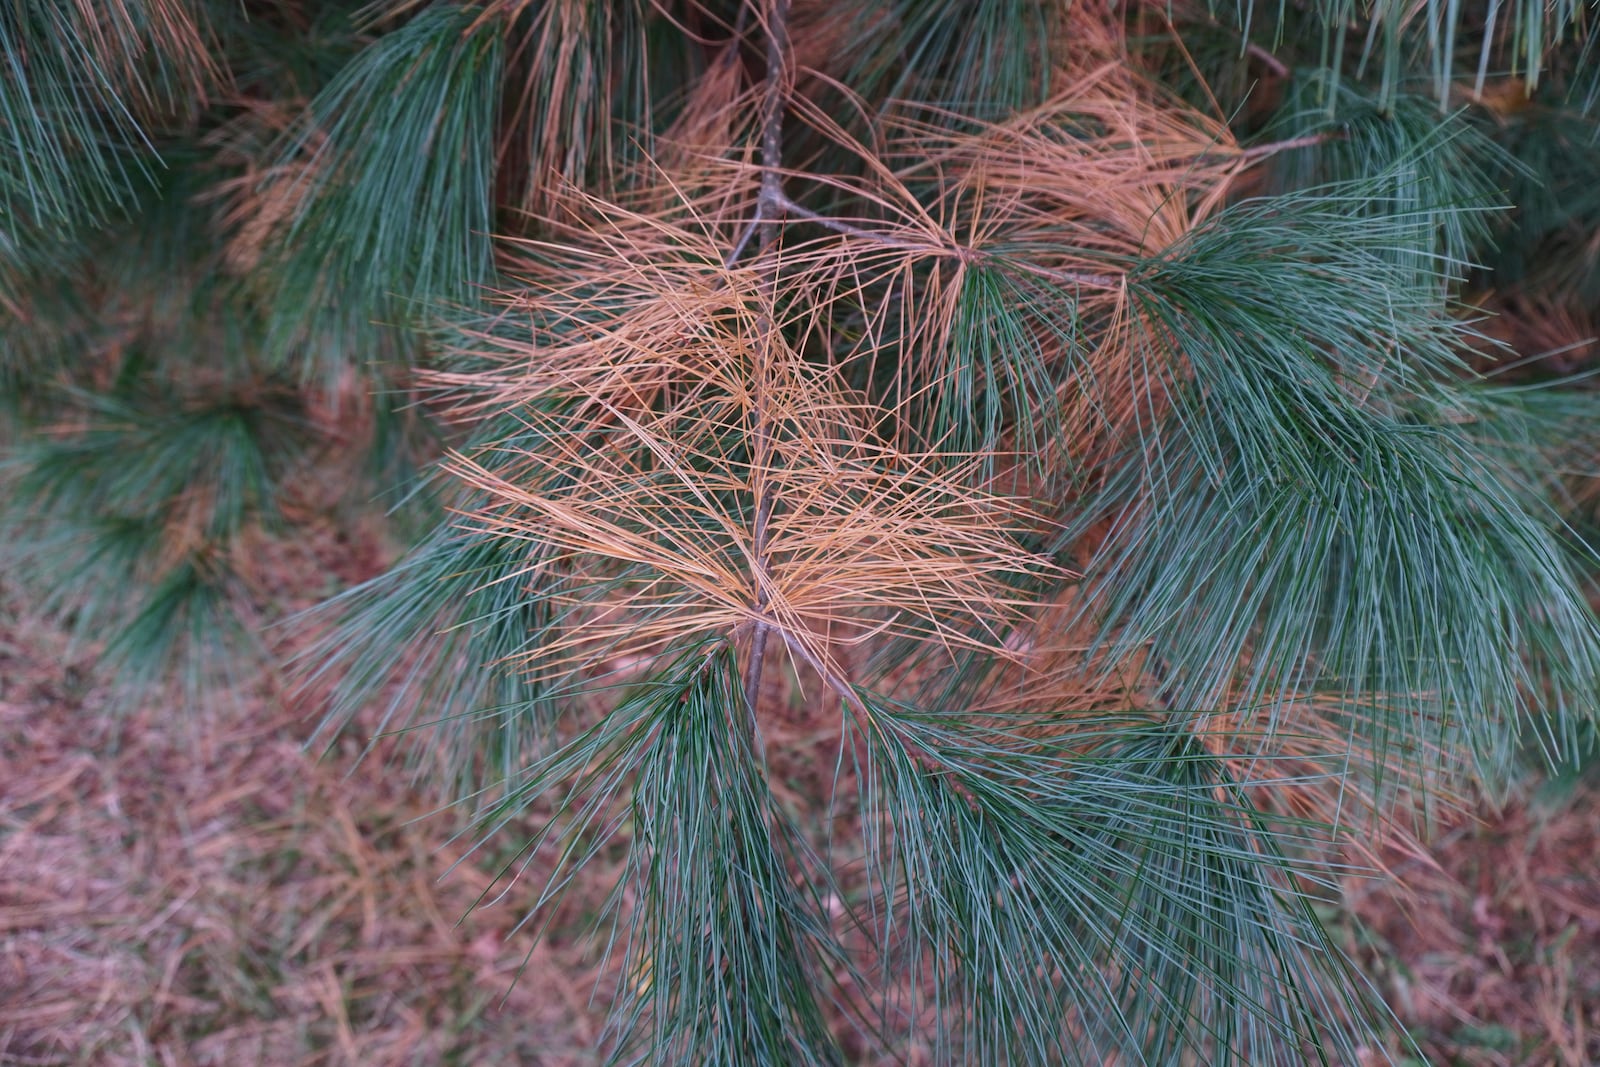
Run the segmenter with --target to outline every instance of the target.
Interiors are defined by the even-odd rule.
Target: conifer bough
[[[197,699],[274,609],[259,547],[300,537],[319,514],[378,497],[409,546],[389,569],[300,619],[293,664],[269,641],[259,659],[330,705],[325,730],[414,730],[419,765],[473,806],[484,841],[531,833],[503,886],[539,931],[576,909],[568,892],[609,865],[617,881],[591,918],[609,1022],[599,1054],[620,1063],[1358,1063],[1406,1051],[1317,916],[1342,879],[1463,789],[1503,787],[1524,749],[1568,759],[1594,721],[1600,639],[1592,609],[1591,392],[1582,379],[1543,381],[1481,315],[1537,305],[1580,327],[1599,287],[1588,247],[1600,215],[1575,132],[1592,142],[1591,6],[1568,3],[1203,5],[1042,0],[379,0],[369,3],[16,0],[0,10],[0,373],[7,382],[5,551],[44,605],[96,636],[123,681],[158,680],[179,664]]]

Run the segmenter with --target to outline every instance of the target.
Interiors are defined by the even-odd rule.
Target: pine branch
[[[773,317],[777,303],[778,245],[781,235],[783,143],[783,128],[792,80],[789,28],[790,0],[768,0],[762,23],[767,35],[767,66],[761,128],[762,177],[756,213],[759,224],[758,237],[761,309],[755,324],[757,359],[754,371],[751,432],[754,443],[755,514],[752,542],[754,577],[753,610],[756,618],[746,674],[745,695],[751,733],[757,735],[756,712],[770,629],[765,619],[769,594],[768,527],[777,504],[767,473],[771,462],[770,413],[765,393],[771,370],[773,336],[776,329]]]
[[[998,257],[978,249],[960,246],[931,246],[888,233],[868,229],[841,219],[821,214],[798,204],[780,192],[775,200],[777,207],[783,212],[814,223],[841,234],[887,247],[917,253],[929,253],[946,256],[961,264],[989,265],[997,262]],[[1058,271],[1034,264],[1018,264],[1024,270],[1050,281],[1069,286],[1083,286],[1106,289],[1118,289],[1122,283],[1119,278],[1106,274]]]
[[[378,733],[422,726],[489,837],[538,820],[523,862],[549,873],[529,919],[540,929],[584,867],[617,845],[627,864],[599,911],[621,965],[606,1045],[620,1061],[839,1064],[847,1025],[889,1058],[988,1063],[1355,1060],[1364,1007],[1303,894],[1327,891],[1348,856],[1376,863],[1377,843],[1340,841],[1353,810],[1377,826],[1509,759],[1524,735],[1568,745],[1600,692],[1600,632],[1581,591],[1600,560],[1566,522],[1589,514],[1592,401],[1568,382],[1540,392],[1476,379],[1477,338],[1452,304],[1493,232],[1504,142],[1518,145],[1507,253],[1594,287],[1588,117],[1570,102],[1551,126],[1512,78],[1473,123],[1401,90],[1505,44],[1573,89],[1584,59],[1549,38],[1588,19],[1573,3],[1515,0],[1489,21],[1456,5],[1248,5],[1282,41],[1266,52],[1259,27],[1192,23],[1130,53],[1129,7],[1038,0],[556,0],[215,7],[216,42],[190,0],[18,1],[0,21],[0,123],[19,150],[0,163],[0,376],[53,397],[65,416],[3,464],[7,561],[20,544],[48,605],[111,634],[109,652],[149,677],[253,597],[244,564],[312,463],[298,432],[374,382],[440,416],[450,448],[428,488],[428,526],[398,566],[331,603],[342,624],[308,645],[303,678],[331,691],[329,729],[373,708]],[[836,787],[793,804],[775,713],[771,656],[786,657],[838,721]],[[1241,98],[1264,70],[1284,105],[1272,116],[1206,84],[1221,71]],[[241,93],[216,115],[185,103],[233,82]],[[1590,331],[1552,304],[1554,348]],[[421,353],[428,365],[379,375],[367,363]],[[1179,69],[1188,105],[1140,62]],[[351,424],[324,437],[363,448]]]

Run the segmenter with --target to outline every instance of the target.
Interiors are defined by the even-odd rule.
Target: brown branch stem
[[[1240,155],[1247,160],[1252,161],[1283,151],[1315,146],[1337,140],[1342,140],[1344,136],[1342,132],[1323,132],[1255,146],[1242,150]]]
[[[746,223],[731,251],[724,257],[723,264],[724,270],[731,270],[742,256],[750,242],[762,225],[762,212],[761,203],[758,199],[756,212]]]
[[[1251,42],[1245,48],[1246,55],[1256,59],[1269,69],[1276,77],[1285,78],[1291,74],[1290,69],[1283,61],[1272,52],[1258,44]]]
[[[753,535],[753,606],[759,620],[768,606],[769,563],[767,555],[768,526],[775,504],[767,478],[771,452],[771,432],[765,400],[771,374],[773,349],[776,342],[776,325],[773,320],[777,285],[777,263],[772,253],[781,235],[782,206],[786,200],[782,188],[783,124],[787,107],[790,53],[789,30],[790,0],[767,0],[765,24],[767,39],[767,71],[762,107],[761,188],[754,220],[759,249],[761,308],[756,325],[756,363],[751,416],[754,445],[752,473],[756,502]],[[771,626],[764,621],[756,621],[746,673],[745,702],[752,738],[758,737],[756,712]]]
[[[989,264],[998,258],[983,250],[957,245],[934,245],[904,238],[891,233],[864,228],[844,220],[818,213],[791,200],[779,190],[777,205],[786,213],[844,235],[903,250],[949,256],[966,263]],[[1082,272],[1062,271],[1036,265],[1007,261],[1007,265],[1016,266],[1030,273],[1069,285],[1097,288],[1118,288],[1122,283],[1117,275]]]
[[[776,134],[781,139],[781,108],[775,133],[770,125],[764,128],[761,189],[756,208],[722,265],[731,270],[757,235],[762,235],[759,246],[764,253],[776,239],[767,236],[781,227],[784,215],[809,222],[839,234],[900,250],[947,256],[967,263],[992,264],[1000,258],[983,250],[955,244],[940,245],[911,239],[889,232],[863,227],[849,221],[812,210],[789,198],[783,190],[779,164],[772,160],[781,158],[781,151],[769,157],[766,141]],[[1005,260],[1006,265],[1065,285],[1109,289],[1120,288],[1123,278],[1115,274],[1059,270],[1017,260]],[[1274,154],[1344,139],[1341,132],[1323,132],[1250,147],[1239,151],[1239,157],[1252,163]]]

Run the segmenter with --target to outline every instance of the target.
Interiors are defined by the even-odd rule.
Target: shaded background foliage
[[[193,700],[258,666],[326,699],[326,738],[377,702],[380,731],[414,730],[416,774],[467,803],[485,840],[537,809],[542,827],[521,854],[552,872],[529,917],[540,923],[595,856],[626,854],[594,929],[620,972],[603,1045],[618,1062],[836,1063],[870,1054],[951,1062],[1357,1062],[1375,1009],[1317,916],[1340,872],[1463,791],[1502,789],[1526,754],[1569,768],[1593,745],[1600,637],[1588,598],[1595,568],[1589,332],[1595,286],[1593,7],[1562,3],[1091,4],[1036,0],[677,3],[612,0],[352,3],[14,0],[0,9],[0,378],[5,384],[5,563],[132,688],[180,676]],[[289,665],[262,628],[282,614],[263,547],[377,507],[405,548],[392,568],[293,621],[308,636]],[[803,801],[774,789],[765,671],[826,694],[836,773]]]

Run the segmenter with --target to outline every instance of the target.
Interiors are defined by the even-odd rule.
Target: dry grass
[[[440,878],[463,849],[446,841],[460,821],[446,815],[424,819],[426,800],[383,754],[359,763],[352,743],[318,762],[300,747],[311,725],[302,714],[258,693],[237,693],[200,713],[154,703],[116,716],[57,633],[0,613],[0,1064],[583,1064],[592,1062],[598,1022],[588,1003],[590,965],[584,945],[563,933],[562,916],[543,945],[511,932],[523,903],[515,886],[503,902],[458,922],[491,880],[492,855],[474,859]],[[305,574],[326,574],[307,553]]]
[[[1589,788],[1552,800],[1527,800],[1498,813],[1486,810],[1438,837],[1425,857],[1390,856],[1397,881],[1352,882],[1347,891],[1349,943],[1399,1017],[1434,1064],[1467,1067],[1587,1067],[1600,1062],[1600,794]]]

